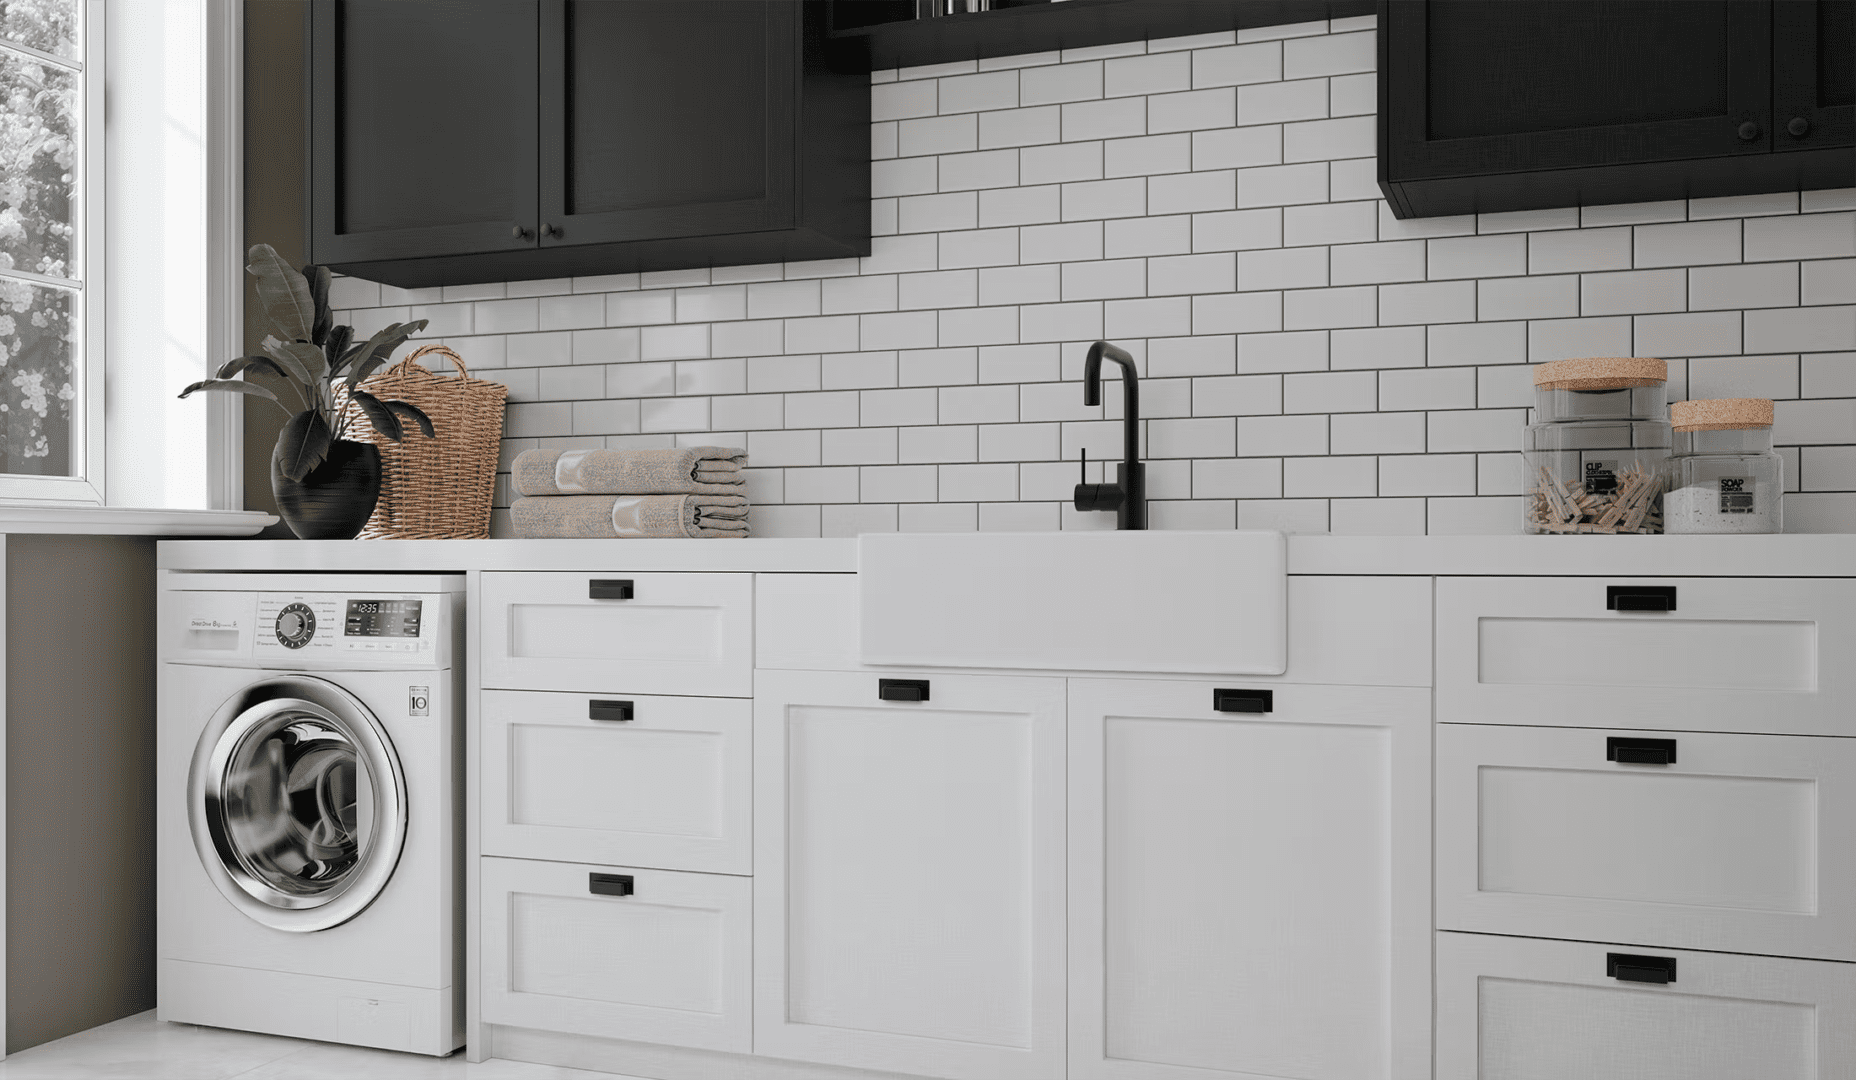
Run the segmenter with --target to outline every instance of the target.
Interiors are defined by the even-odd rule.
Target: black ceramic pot
[[[295,535],[302,539],[352,539],[364,528],[375,507],[380,490],[381,468],[379,449],[373,444],[339,440],[334,442],[326,459],[299,482],[288,479],[282,472],[277,451],[273,453],[271,475],[273,491],[282,518]]]

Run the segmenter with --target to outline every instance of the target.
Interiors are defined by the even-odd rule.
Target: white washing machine
[[[463,576],[453,575],[187,573],[164,570],[158,583],[157,875],[158,1017],[165,1020],[439,1055],[463,1045],[462,872]]]

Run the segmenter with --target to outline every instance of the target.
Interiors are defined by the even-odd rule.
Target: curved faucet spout
[[[1139,411],[1138,378],[1132,356],[1124,350],[1106,341],[1096,341],[1090,347],[1086,356],[1083,376],[1085,405],[1092,406],[1101,405],[1101,364],[1105,358],[1121,366],[1124,388],[1124,462],[1132,466],[1138,458],[1138,433]]]
[[[1138,458],[1139,422],[1138,377],[1132,355],[1107,341],[1096,341],[1088,350],[1083,373],[1085,405],[1101,405],[1101,363],[1107,359],[1121,366],[1124,386],[1124,456],[1116,484],[1089,485],[1085,483],[1078,486],[1076,504],[1079,510],[1116,510],[1118,529],[1146,529],[1146,509],[1144,469]]]

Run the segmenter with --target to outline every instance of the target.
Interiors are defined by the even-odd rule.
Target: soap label
[[[1752,478],[1748,477],[1724,477],[1719,477],[1719,495],[1718,512],[1722,514],[1751,514],[1756,512]]]

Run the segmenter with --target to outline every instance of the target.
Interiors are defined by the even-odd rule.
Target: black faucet
[[[1086,357],[1083,376],[1085,405],[1095,406],[1101,404],[1101,362],[1105,358],[1121,365],[1124,385],[1124,459],[1117,471],[1117,483],[1088,484],[1086,474],[1086,448],[1082,456],[1085,471],[1082,482],[1075,488],[1074,503],[1079,511],[1117,511],[1117,529],[1144,531],[1147,527],[1147,502],[1145,493],[1144,466],[1138,459],[1139,416],[1137,375],[1131,354],[1105,341],[1097,341],[1090,348]]]

